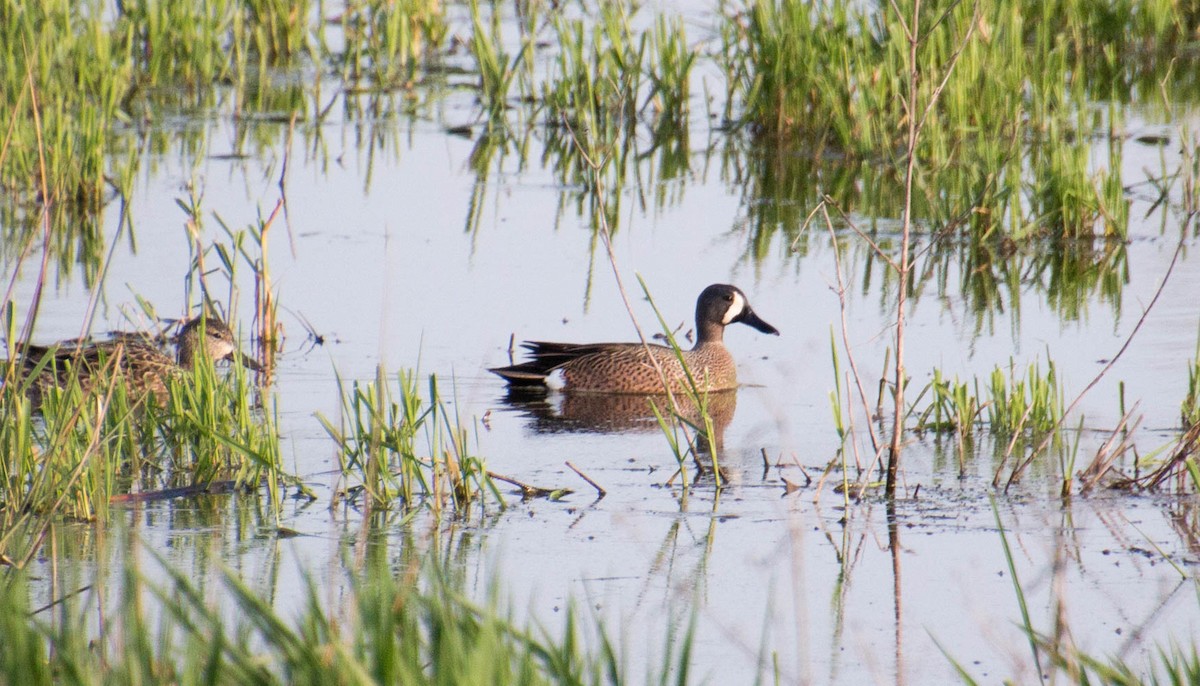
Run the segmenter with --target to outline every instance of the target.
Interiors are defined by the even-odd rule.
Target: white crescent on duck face
[[[745,308],[746,302],[744,295],[739,291],[733,292],[733,301],[729,306],[721,322],[725,325],[730,324],[736,317],[742,313]]]
[[[489,369],[514,386],[541,387],[552,373],[561,372],[566,391],[647,394],[664,393],[664,377],[673,392],[688,388],[688,371],[703,392],[731,390],[737,387],[736,362],[723,343],[724,328],[730,324],[741,323],[767,334],[778,335],[779,331],[756,315],[743,292],[733,285],[713,284],[703,290],[696,303],[696,342],[693,348],[682,352],[686,371],[673,350],[666,346],[635,343],[609,343],[581,344],[528,341],[522,344],[529,352],[530,359],[524,363]]]

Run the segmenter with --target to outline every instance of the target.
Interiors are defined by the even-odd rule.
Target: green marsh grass
[[[997,436],[1010,437],[1023,432],[1038,434],[1054,430],[1060,423],[1064,408],[1063,391],[1057,379],[1055,366],[1051,360],[1044,372],[1036,362],[1030,364],[1024,377],[1017,377],[1014,363],[1010,363],[1007,374],[998,366],[989,377],[987,412],[989,427]]]
[[[977,424],[985,423],[999,453],[993,484],[999,484],[1002,473],[1016,448],[1025,448],[1031,440],[1041,437],[1045,442],[1030,454],[1018,460],[1010,480],[1011,484],[1051,442],[1060,461],[1064,496],[1071,488],[1082,425],[1077,430],[1075,443],[1067,447],[1062,444],[1064,416],[1066,412],[1064,391],[1058,379],[1055,365],[1051,360],[1044,371],[1038,362],[1031,363],[1023,376],[1019,375],[1014,363],[1010,362],[1007,370],[997,366],[985,380],[961,381],[957,378],[947,379],[940,369],[934,369],[932,379],[917,396],[908,411],[914,431],[956,435],[960,471],[965,472],[967,457],[974,448]],[[1123,442],[1107,454],[1110,461],[1126,449]]]
[[[931,394],[929,405],[918,415],[915,426],[918,431],[957,432],[969,440],[974,434],[975,424],[982,409],[977,381],[974,393],[970,385],[957,379],[945,379],[940,369],[934,368],[933,378],[928,385],[914,401],[914,406],[918,406],[925,393]]]
[[[917,395],[910,412],[915,430],[949,433],[957,432],[967,440],[973,438],[976,424],[984,417],[991,432],[1001,438],[1009,438],[1019,434],[1040,434],[1053,430],[1060,424],[1065,405],[1062,388],[1057,378],[1055,366],[1051,360],[1044,371],[1038,362],[1031,363],[1024,376],[1018,376],[1014,364],[1010,362],[1007,372],[998,365],[987,378],[982,390],[978,377],[971,383],[945,377],[940,369],[934,368],[932,381]]]
[[[595,184],[603,182],[611,191],[608,195],[611,202],[617,202],[626,183],[629,156],[633,147],[631,139],[636,127],[635,108],[640,82],[644,41],[634,41],[622,3],[612,3],[596,21],[556,16],[553,21],[555,39],[560,51],[552,67],[553,72],[543,84],[540,99],[543,104],[548,137],[547,146],[560,182],[582,187],[589,201],[596,202]],[[618,213],[609,208],[610,225],[615,226]]]
[[[439,0],[361,0],[349,3],[339,19],[347,44],[337,62],[344,79],[353,82],[365,79],[383,88],[410,86],[415,81],[420,62],[444,45],[449,31],[443,3]]]
[[[26,561],[36,550],[40,534],[50,522],[61,520],[107,520],[112,499],[127,492],[147,495],[175,488],[202,490],[217,482],[231,482],[235,488],[257,489],[265,484],[275,500],[284,473],[274,412],[261,410],[254,401],[255,391],[244,369],[236,367],[227,381],[207,358],[200,358],[193,371],[184,372],[168,381],[169,400],[162,407],[154,397],[135,392],[115,370],[101,373],[86,392],[72,375],[64,387],[48,389],[36,414],[26,393],[27,382],[12,375],[0,390],[0,409],[5,415],[0,427],[0,444],[7,449],[0,459],[0,546],[0,556]]]
[[[99,0],[31,2],[0,1],[0,100],[8,104],[0,114],[0,217],[6,230],[22,235],[42,228],[43,211],[57,243],[80,245],[76,250],[99,262],[102,208],[115,198],[128,199],[146,151],[181,144],[193,153],[204,154],[204,135],[170,128],[165,133],[159,122],[228,105],[236,116],[248,111],[303,116],[310,93],[282,76],[364,55],[377,82],[408,82],[415,59],[444,43],[447,30],[441,5],[433,0],[366,1],[347,9],[345,21],[367,31],[346,30],[344,46],[336,55],[320,52],[329,45],[317,40],[326,21],[311,1],[255,0],[214,0],[200,3],[133,0],[112,5]],[[269,136],[259,147],[274,146],[278,135],[238,117],[238,152],[244,152],[243,139],[248,135]],[[224,101],[214,94],[233,91]]]
[[[156,428],[165,449],[170,474],[187,474],[192,483],[208,483],[218,480],[233,480],[238,486],[254,488],[265,484],[275,497],[281,478],[285,477],[280,450],[275,408],[258,406],[259,392],[248,371],[240,365],[231,364],[228,379],[223,379],[210,362],[197,364],[194,370],[172,384],[170,401],[160,418],[161,426]]]
[[[11,104],[4,113],[5,143],[0,159],[0,187],[6,190],[7,201],[27,209],[39,205],[96,212],[105,200],[110,185],[127,196],[138,158],[121,154],[129,140],[120,133],[148,116],[158,98],[177,99],[182,92],[192,104],[220,83],[246,83],[247,64],[253,59],[260,70],[289,63],[305,51],[312,11],[310,3],[275,0],[218,0],[206,3],[179,3],[139,0],[117,4],[115,13],[98,0],[25,3],[8,0],[0,4],[0,100]]]
[[[989,215],[954,216],[933,236],[920,238],[920,268],[912,273],[913,286],[909,296],[914,303],[931,297],[963,299],[963,314],[972,318],[976,335],[993,331],[998,315],[1007,311],[1020,320],[1020,301],[1034,297],[1048,303],[1063,319],[1078,320],[1087,316],[1087,306],[1102,303],[1119,310],[1130,275],[1127,243],[1103,238],[1071,240],[1036,239],[1017,241],[994,228],[982,233],[968,227],[970,235],[958,237],[955,227],[970,226]],[[766,142],[745,141],[746,136],[727,136],[720,150],[721,178],[742,197],[747,231],[744,260],[762,262],[788,255],[801,258],[808,254],[814,233],[802,230],[809,211],[827,201],[846,212],[834,225],[840,237],[850,232],[847,215],[863,222],[859,229],[882,247],[893,247],[896,233],[895,218],[903,202],[902,189],[890,169],[881,169],[869,162],[835,159],[814,159],[811,155],[788,153]],[[846,263],[860,265],[862,287],[893,283],[896,275],[865,241],[847,240]],[[930,214],[925,201],[915,196],[915,217]]]
[[[895,166],[906,135],[904,123],[919,115],[925,124],[916,152],[922,162],[916,189],[920,217],[939,225],[966,217],[965,227],[978,240],[997,230],[1014,238],[1099,236],[1124,238],[1128,210],[1120,179],[1122,126],[1120,105],[1098,109],[1093,102],[1128,102],[1138,94],[1156,94],[1170,74],[1176,48],[1189,40],[1187,10],[1159,2],[1150,7],[1120,6],[1101,14],[1080,1],[920,4],[920,33],[916,65],[907,64],[908,40],[902,17],[915,16],[913,1],[871,6],[843,0],[813,6],[796,0],[747,0],[726,6],[720,65],[725,73],[730,102],[744,101],[744,109],[727,111],[727,117],[773,144],[819,158],[827,156]],[[923,75],[916,95],[905,91],[910,66]]]
[[[927,392],[931,394],[929,405],[917,417],[914,428],[917,432],[928,431],[939,433],[953,433],[956,439],[960,473],[966,473],[966,461],[974,446],[975,427],[987,401],[981,401],[976,379],[973,393],[971,386],[957,379],[944,379],[940,369],[935,368],[932,380],[913,402],[914,407],[920,406],[921,399]]]
[[[193,579],[193,571],[172,568],[159,554],[142,545],[125,556],[134,561],[143,550],[154,561],[145,572],[135,561],[107,578],[103,574],[83,593],[61,599],[50,617],[31,613],[27,576],[11,573],[0,588],[0,682],[44,684],[168,683],[255,684],[333,683],[346,684],[611,684],[632,681],[618,644],[602,621],[569,605],[558,630],[518,623],[498,596],[495,583],[482,601],[471,599],[468,579],[434,552],[407,555],[398,564],[380,551],[369,555],[363,566],[340,580],[347,588],[335,606],[325,599],[316,579],[308,579],[294,607],[275,608],[246,580],[228,568],[217,576],[222,602],[214,603],[208,586]],[[658,665],[647,665],[644,684],[687,684],[693,653],[693,622],[680,636],[668,629]]]
[[[455,412],[451,412],[440,392],[436,376],[428,377],[428,398],[423,400],[417,386],[417,373],[403,370],[395,375],[395,392],[385,371],[380,365],[372,381],[352,383],[348,389],[339,376],[339,384],[342,406],[338,425],[318,413],[318,419],[337,446],[342,479],[348,485],[340,494],[354,499],[361,493],[370,507],[388,509],[397,504],[410,512],[423,504],[435,513],[469,513],[473,507],[483,507],[489,497],[502,504],[501,496],[488,474],[483,459],[471,453],[469,429]]]
[[[547,155],[563,185],[583,188],[581,195],[593,203],[596,198],[590,191],[598,179],[592,168],[599,169],[608,188],[610,224],[615,227],[619,214],[616,207],[630,181],[631,170],[643,158],[654,154],[659,161],[657,190],[664,193],[662,181],[679,178],[690,166],[688,141],[692,70],[700,53],[687,43],[682,20],[657,17],[653,27],[639,32],[632,24],[637,9],[624,2],[601,3],[593,16],[579,18],[556,14],[551,20],[557,51],[537,94],[547,131]],[[653,182],[638,175],[639,196]],[[649,140],[648,146],[640,142],[643,137]]]
[[[589,128],[598,140],[610,141],[619,137],[618,132],[635,124],[637,101],[642,82],[647,37],[636,35],[630,24],[630,8],[625,2],[601,3],[598,17],[571,18],[560,15],[553,20],[555,39],[560,49],[541,97],[547,109],[547,124],[554,125],[564,120],[575,128]]]
[[[503,46],[499,5],[492,5],[489,20],[485,21],[480,9],[478,0],[472,0],[470,4],[472,24],[470,47],[479,75],[479,97],[490,129],[503,130],[506,125],[506,118],[510,105],[511,91],[520,74],[524,73],[521,68],[523,61],[527,59],[532,48],[532,38],[526,37],[516,55],[511,57]]]
[[[311,18],[313,7],[311,0],[238,0],[231,4],[238,8],[234,16],[234,27],[241,30],[235,33],[235,41],[242,36],[248,38],[249,45],[259,57],[261,67],[286,65],[297,59],[309,49]]]
[[[689,126],[692,70],[699,53],[688,45],[684,23],[680,17],[668,18],[660,15],[656,17],[653,31],[649,33],[649,46],[646,68],[650,85],[645,107],[652,107],[655,138],[661,140],[685,135]]]

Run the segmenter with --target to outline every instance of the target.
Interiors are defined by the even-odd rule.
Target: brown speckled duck
[[[185,324],[175,339],[177,354],[175,359],[161,351],[149,336],[126,333],[104,341],[66,341],[49,346],[19,345],[21,356],[19,363],[26,373],[35,375],[29,382],[29,393],[36,407],[48,388],[64,386],[73,375],[85,393],[91,389],[95,377],[108,367],[116,365],[133,393],[139,395],[152,395],[164,404],[168,398],[167,379],[185,369],[192,369],[198,354],[215,360],[235,360],[252,370],[261,370],[261,365],[255,360],[239,352],[233,333],[227,325],[215,317],[196,317]]]
[[[561,370],[566,391],[650,394],[664,393],[663,381],[649,354],[659,363],[673,392],[687,389],[686,375],[672,348],[660,345],[644,346],[640,343],[613,343],[579,344],[532,341],[521,344],[530,352],[531,360],[520,364],[490,369],[514,386],[542,386],[551,373]],[[729,324],[742,323],[768,334],[778,335],[778,330],[755,315],[743,291],[731,285],[713,284],[704,289],[697,300],[696,311],[697,340],[693,348],[681,354],[700,390],[717,391],[731,390],[737,387],[736,363],[723,342],[724,329]]]

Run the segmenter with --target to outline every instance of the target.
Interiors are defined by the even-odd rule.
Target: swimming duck
[[[608,343],[582,344],[529,341],[521,345],[529,351],[531,359],[520,364],[489,369],[515,387],[544,385],[548,376],[555,371],[562,371],[565,391],[647,394],[664,394],[663,380],[651,358],[658,362],[673,392],[688,388],[687,377],[674,351],[668,346],[637,343]],[[743,323],[767,334],[778,335],[779,331],[756,315],[743,292],[733,285],[714,284],[704,289],[698,298],[696,308],[696,342],[693,348],[681,352],[683,359],[701,391],[726,391],[737,387],[736,363],[723,342],[724,329],[728,324]]]

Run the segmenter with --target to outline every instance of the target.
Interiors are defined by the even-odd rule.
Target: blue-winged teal
[[[50,388],[65,386],[72,376],[77,378],[83,391],[89,391],[98,375],[120,373],[131,391],[138,395],[153,395],[163,404],[168,398],[167,379],[185,369],[191,369],[198,354],[217,360],[236,360],[256,372],[262,368],[259,362],[239,352],[233,333],[227,325],[214,317],[196,317],[185,324],[175,338],[177,355],[174,359],[162,351],[151,336],[140,334],[120,334],[103,341],[77,340],[65,341],[49,346],[21,345],[19,363],[24,373],[36,375],[28,381],[30,395],[35,406],[39,405],[44,392]]]
[[[533,386],[544,384],[548,375],[556,371],[562,371],[565,389],[576,391],[647,394],[664,393],[662,378],[647,353],[647,347],[639,343],[572,344],[531,341],[523,343],[533,358],[521,364],[489,369],[515,386]],[[702,291],[696,305],[696,342],[693,348],[683,352],[683,358],[701,390],[718,391],[734,389],[737,385],[735,360],[723,344],[724,327],[733,323],[746,324],[764,333],[778,335],[778,331],[755,314],[743,292],[732,285],[713,284]],[[659,363],[673,391],[683,390],[687,385],[686,376],[674,352],[667,346],[648,345],[649,353]]]

